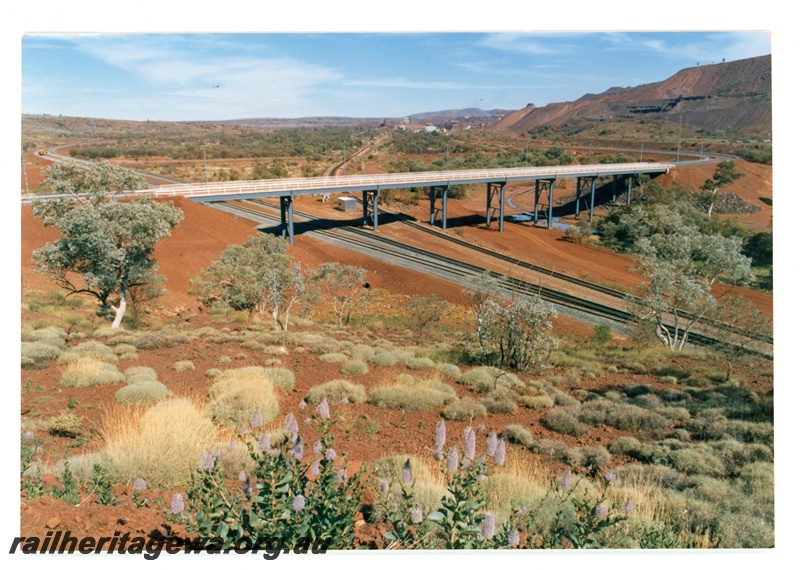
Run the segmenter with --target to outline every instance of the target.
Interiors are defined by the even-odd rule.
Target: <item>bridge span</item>
[[[633,179],[640,174],[657,175],[669,172],[675,163],[636,162],[632,163],[575,165],[551,167],[530,167],[475,170],[460,170],[279,179],[190,184],[168,184],[139,192],[156,197],[170,197],[181,196],[199,202],[205,202],[261,198],[280,198],[282,232],[294,244],[293,200],[294,196],[362,192],[363,224],[378,229],[378,199],[381,190],[409,188],[429,188],[430,222],[433,226],[440,215],[442,228],[447,229],[447,193],[451,185],[474,184],[486,184],[486,222],[489,227],[494,217],[498,220],[499,230],[503,231],[504,219],[505,187],[507,183],[518,181],[535,181],[534,223],[538,223],[540,209],[539,200],[546,191],[548,198],[546,208],[542,207],[542,215],[549,229],[552,224],[553,190],[555,181],[560,178],[576,179],[576,215],[580,213],[580,193],[590,187],[589,214],[593,217],[596,181],[601,176],[624,180],[627,184],[627,199],[629,204]]]

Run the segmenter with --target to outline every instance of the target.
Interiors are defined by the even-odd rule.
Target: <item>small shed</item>
[[[338,197],[338,202],[337,209],[344,211],[357,211],[357,200],[352,197]]]

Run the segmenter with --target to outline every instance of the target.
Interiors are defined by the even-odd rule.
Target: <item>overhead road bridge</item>
[[[139,192],[156,197],[170,197],[181,196],[197,202],[209,202],[261,198],[276,198],[280,200],[281,222],[284,235],[294,244],[293,201],[295,196],[362,192],[363,224],[378,229],[378,198],[381,190],[411,188],[429,188],[430,222],[433,226],[440,215],[442,228],[447,229],[447,191],[452,185],[486,184],[486,222],[488,227],[497,218],[500,231],[503,230],[505,187],[509,182],[535,181],[535,198],[534,223],[538,222],[540,197],[546,193],[548,197],[547,208],[541,211],[549,229],[552,224],[553,190],[555,181],[560,178],[576,179],[576,215],[580,213],[580,194],[590,187],[589,213],[593,216],[596,181],[599,177],[615,177],[626,181],[628,202],[630,202],[631,185],[635,177],[642,174],[654,175],[665,174],[676,165],[672,163],[637,162],[633,163],[576,165],[552,167],[535,167],[440,171],[279,179],[191,184],[168,184]]]

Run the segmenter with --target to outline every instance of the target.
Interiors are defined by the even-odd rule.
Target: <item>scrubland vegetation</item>
[[[278,239],[265,236],[231,246],[193,281],[193,291],[205,310],[195,322],[119,314],[120,275],[104,282],[100,311],[58,291],[26,295],[21,355],[24,413],[21,428],[21,494],[29,502],[48,495],[67,503],[95,502],[107,509],[147,509],[177,533],[220,539],[222,548],[265,537],[322,539],[332,548],[474,549],[527,548],[766,548],[774,545],[774,424],[771,362],[744,350],[702,349],[650,335],[646,338],[596,325],[592,336],[554,329],[555,309],[537,298],[505,298],[480,279],[464,284],[464,307],[458,312],[436,297],[385,296],[364,285],[365,269],[333,262],[302,272]],[[655,236],[708,236],[713,230],[741,250],[745,245],[736,226],[722,224],[691,205],[678,204],[682,217],[671,226],[654,203],[637,203],[602,222],[604,244],[636,255],[657,286]],[[391,309],[396,326],[387,327],[372,311],[380,301]],[[708,275],[689,272],[707,260],[694,258],[681,277],[698,279],[701,294]],[[397,151],[413,156],[419,138],[396,137]],[[155,268],[144,254],[137,271],[151,278]],[[65,409],[51,404],[60,390],[70,395]],[[707,303],[701,315],[711,314],[717,299],[693,294]],[[752,236],[746,242],[762,254],[765,246]],[[719,279],[736,277],[730,267],[719,269]],[[548,160],[567,159],[554,150]],[[109,326],[109,306],[118,320]],[[655,326],[656,316],[640,319]]]

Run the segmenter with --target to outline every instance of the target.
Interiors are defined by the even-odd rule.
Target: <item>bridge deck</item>
[[[634,163],[578,165],[552,167],[533,167],[475,170],[459,170],[426,172],[277,179],[269,180],[221,182],[202,184],[168,184],[140,192],[158,197],[182,196],[197,201],[211,201],[261,197],[274,197],[341,192],[374,191],[383,189],[446,186],[457,184],[500,183],[518,181],[544,179],[663,173],[667,172],[675,165],[671,163],[638,162]]]

